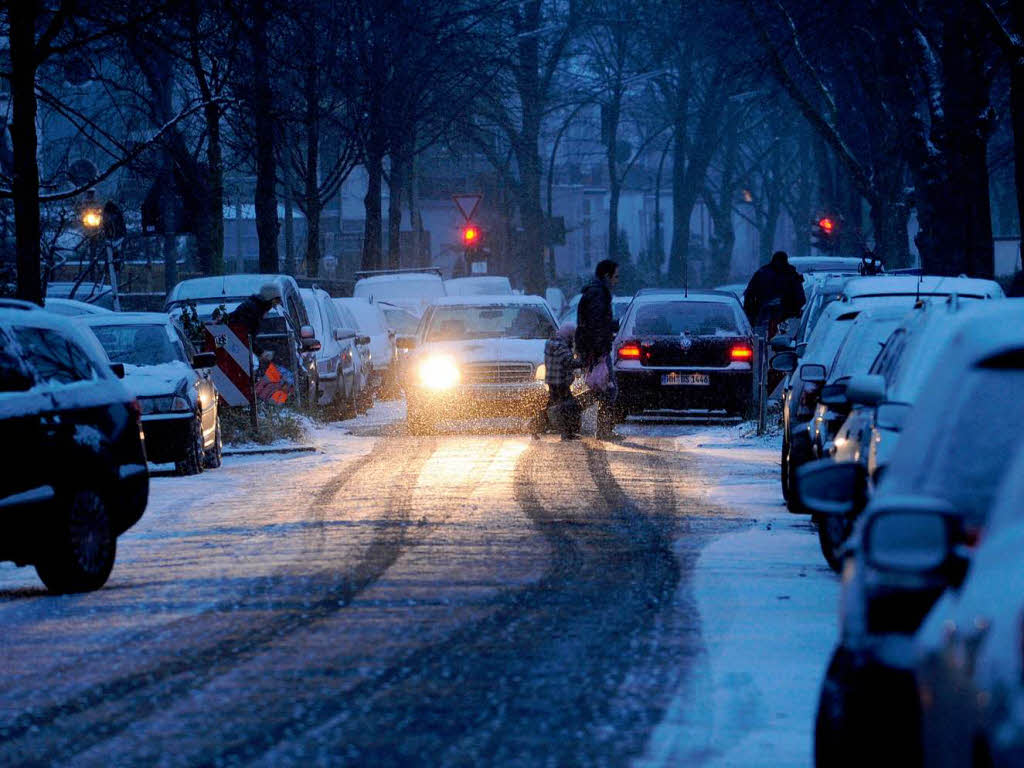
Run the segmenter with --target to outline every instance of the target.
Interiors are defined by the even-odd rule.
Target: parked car
[[[868,371],[883,349],[885,342],[907,313],[902,307],[882,307],[860,313],[852,323],[828,371],[825,384],[820,393],[813,417],[808,425],[812,456],[821,459],[831,454],[835,437],[855,403],[867,404],[868,395],[875,403],[876,390],[859,383],[865,381],[857,375]],[[854,518],[832,515],[814,517],[822,553],[831,568],[838,571],[840,563],[838,551],[850,533]]]
[[[843,553],[840,637],[823,682],[815,731],[817,765],[864,764],[914,755],[919,711],[911,667],[913,661],[912,637],[942,591],[962,578],[970,546],[980,535],[996,492],[1017,449],[1024,422],[1024,301],[1005,301],[990,314],[963,320],[939,360],[908,417],[889,469],[856,526]],[[821,461],[799,471],[795,491],[802,506],[821,515],[850,515],[866,498],[866,472],[862,464]],[[937,537],[949,544],[949,556],[937,563],[931,554]]]
[[[633,300],[632,296],[613,296],[612,303],[612,309],[613,319],[619,321]],[[576,295],[560,316],[559,325],[569,322],[576,323],[579,300],[579,295]]]
[[[359,272],[353,291],[353,297],[372,303],[383,301],[405,308],[420,317],[433,300],[446,295],[444,282],[437,270],[420,271],[416,270],[383,270],[374,272]]]
[[[825,371],[816,366],[826,366],[848,329],[836,328],[832,323],[837,320],[841,323],[851,321],[862,310],[888,306],[903,306],[909,312],[917,303],[956,296],[959,302],[1004,297],[1001,287],[995,281],[965,278],[899,275],[850,278],[843,284],[841,297],[824,303],[820,316],[803,349],[794,340],[781,336],[771,340],[773,349],[779,352],[772,359],[771,368],[790,374],[784,383],[782,403],[783,419],[783,439],[781,473],[783,494],[792,511],[791,488],[796,467],[814,458],[809,442],[804,439],[808,420],[812,418]]]
[[[124,383],[140,403],[147,456],[154,463],[173,463],[180,474],[190,475],[221,465],[222,441],[217,390],[207,370],[217,364],[214,353],[198,353],[183,332],[164,313],[115,313],[108,315],[84,316],[76,321],[93,331],[111,361],[124,365]]]
[[[449,296],[500,295],[513,295],[512,286],[508,277],[493,275],[480,275],[449,279],[444,281],[445,294]]]
[[[333,300],[337,306],[346,310],[355,321],[358,332],[369,339],[370,362],[370,391],[374,394],[389,394],[397,389],[397,370],[394,364],[397,357],[396,334],[390,329],[381,303],[370,304],[365,299],[355,298],[337,298]]]
[[[413,347],[405,383],[408,427],[413,434],[422,434],[433,430],[440,422],[494,416],[534,416],[547,402],[547,390],[544,381],[544,345],[556,329],[555,320],[545,300],[535,296],[496,296],[492,297],[448,297],[436,300],[426,311],[415,341],[406,343]]]
[[[921,710],[921,749],[924,767],[991,766],[1010,767],[1024,765],[1024,644],[1022,640],[1024,602],[1024,451],[1018,450],[1016,463],[1006,474],[1003,488],[997,493],[983,538],[972,558],[964,582],[944,592],[917,633],[914,644],[914,673]],[[960,557],[954,542],[941,537],[922,541],[915,550],[921,562],[957,563]]]
[[[752,397],[753,355],[753,331],[737,299],[731,294],[712,292],[688,292],[649,289],[638,292],[624,317],[613,347],[613,357],[619,392],[616,404],[617,419],[652,410],[718,410],[737,415],[747,413]]]
[[[46,310],[62,316],[77,316],[91,314],[97,314],[112,313],[112,310],[96,304],[92,304],[82,301],[72,299],[50,298],[49,297],[44,300],[44,307]]]
[[[4,534],[0,539],[0,560],[11,560],[20,566],[33,565],[48,590],[57,593],[92,591],[104,585],[115,563],[117,537],[137,522],[147,506],[149,483],[138,403],[113,372],[110,364],[83,330],[66,319],[27,303],[0,299],[0,422],[8,449],[0,479],[0,506],[4,513]]]
[[[85,281],[79,284],[73,281],[66,282],[51,282],[46,285],[45,295],[46,299],[70,299],[90,304],[106,309],[113,310],[113,292],[110,285]]]
[[[369,345],[369,338],[361,335],[354,325],[345,322],[329,294],[324,290],[314,288],[300,290],[312,326],[321,345],[315,353],[319,381],[318,404],[329,408],[337,418],[352,418],[356,415],[367,384],[367,378],[360,375],[360,360],[359,344]]]
[[[274,353],[273,364],[294,378],[295,402],[304,407],[316,402],[318,387],[318,374],[314,353],[309,347],[316,334],[311,325],[295,279],[287,275],[259,274],[233,274],[214,277],[196,278],[183,281],[174,287],[168,297],[166,310],[176,321],[187,307],[194,306],[200,321],[209,321],[218,313],[229,314],[248,296],[258,293],[262,285],[271,281],[279,287],[282,299],[281,305],[269,311],[263,320],[257,341],[260,346]]]

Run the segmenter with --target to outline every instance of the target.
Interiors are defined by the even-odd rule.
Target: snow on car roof
[[[382,282],[405,281],[421,281],[426,280],[443,284],[444,282],[440,276],[432,272],[417,272],[413,273],[395,273],[367,276],[358,279],[357,284],[370,284]]]
[[[984,279],[960,277],[897,275],[883,275],[850,279],[846,284],[843,294],[852,299],[871,296],[929,294],[948,295],[954,293],[969,296],[980,296],[994,298],[1004,297],[1003,289],[996,282]]]
[[[113,311],[105,307],[94,304],[73,299],[55,298],[48,297],[44,299],[44,306],[46,310],[62,315],[67,316],[93,315],[100,314],[113,314]]]
[[[295,280],[288,275],[274,274],[232,274],[219,276],[188,279],[177,283],[167,301],[178,301],[192,299],[213,299],[219,296],[230,297],[241,297],[258,293],[261,287],[268,282],[281,284]]]
[[[806,256],[802,257],[789,257],[789,264],[802,273],[821,272],[833,271],[840,272],[858,271],[861,261],[860,257],[822,256]]]
[[[668,300],[677,301],[699,301],[738,304],[738,299],[734,293],[722,291],[686,291],[674,289],[646,289],[637,293],[633,300],[639,302],[662,301]]]
[[[76,321],[87,325],[100,325],[104,326],[117,325],[128,325],[151,324],[171,325],[171,317],[165,313],[149,312],[122,312],[98,315],[77,317]]]
[[[541,297],[532,295],[513,295],[485,295],[463,296],[452,296],[438,297],[431,302],[431,306],[468,306],[491,305],[529,305],[548,306],[546,300]]]

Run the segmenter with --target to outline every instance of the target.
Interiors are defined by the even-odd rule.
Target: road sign
[[[483,196],[481,193],[453,195],[452,198],[465,220],[469,222],[475,214]]]

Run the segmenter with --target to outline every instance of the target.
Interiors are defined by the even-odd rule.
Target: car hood
[[[446,342],[432,342],[424,344],[420,350],[420,355],[441,354],[450,354],[460,363],[516,361],[537,364],[543,363],[545,339],[521,339],[507,338],[505,339],[486,339]]]
[[[194,370],[184,362],[176,361],[152,366],[143,366],[125,365],[125,375],[123,382],[132,394],[137,397],[146,397],[172,395],[182,380],[191,381],[196,375]],[[190,387],[185,391],[191,391]]]

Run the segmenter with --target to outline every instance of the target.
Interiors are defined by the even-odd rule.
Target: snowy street
[[[778,486],[779,439],[751,438],[749,426],[629,423],[617,443],[477,431],[410,437],[400,408],[385,402],[360,419],[311,433],[315,452],[226,457],[222,469],[191,477],[154,476],[146,516],[118,541],[118,562],[105,588],[88,594],[48,597],[32,570],[1,564],[0,762],[102,766],[130,764],[609,765],[805,766],[811,763],[811,731],[817,691],[835,635],[837,580],[824,564],[808,520],[785,512]]]

